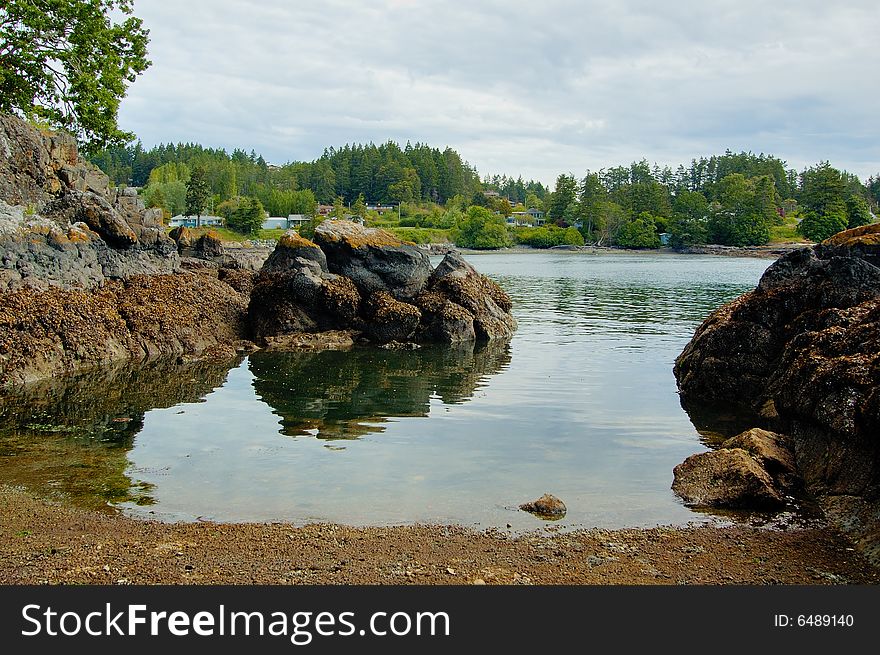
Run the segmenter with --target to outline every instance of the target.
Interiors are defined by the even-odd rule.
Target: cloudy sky
[[[152,67],[133,84],[120,110],[121,127],[135,132],[148,147],[161,142],[195,141],[213,147],[254,149],[272,163],[315,159],[325,148],[352,142],[419,141],[441,148],[451,146],[482,173],[508,173],[551,183],[560,172],[582,173],[639,159],[673,165],[729,149],[776,154],[798,170],[824,159],[863,177],[880,172],[880,32],[880,1],[755,0],[605,1],[433,0],[135,0],[135,12],[150,30]]]

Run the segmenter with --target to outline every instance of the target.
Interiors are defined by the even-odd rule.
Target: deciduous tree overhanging
[[[10,112],[58,128],[62,128],[76,135],[84,149],[94,151],[109,145],[127,143],[134,136],[120,129],[117,121],[119,105],[130,83],[151,65],[147,57],[148,31],[132,13],[132,2],[128,0],[6,0],[0,4],[0,111]],[[116,12],[125,19],[118,23],[110,16]]]

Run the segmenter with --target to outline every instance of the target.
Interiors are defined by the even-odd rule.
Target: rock
[[[796,489],[800,485],[794,454],[785,436],[758,428],[754,428],[723,441],[720,447],[724,449],[738,448],[746,451],[754,458],[769,475],[778,489],[788,492]]]
[[[222,258],[225,253],[222,241],[218,233],[214,230],[210,230],[195,240],[192,246],[193,256],[205,259]]]
[[[177,245],[179,253],[183,251],[183,250],[192,248],[194,240],[191,230],[185,226],[181,225],[174,228],[170,231],[169,236]]]
[[[145,210],[134,189],[108,190],[108,177],[79,156],[75,139],[69,134],[41,131],[13,116],[0,114],[0,215],[0,290],[65,288],[98,288],[108,281],[146,274],[170,274],[180,267],[175,245],[165,234],[156,210]]]
[[[367,320],[366,331],[369,336],[380,343],[408,341],[414,334],[421,318],[421,313],[417,307],[397,300],[389,293],[382,291],[374,292],[368,299],[365,310],[365,316]]]
[[[674,468],[674,481],[671,489],[688,504],[700,507],[742,509],[780,509],[785,503],[783,495],[777,490],[770,476],[748,452],[740,448],[726,448],[693,455]]]
[[[866,550],[880,544],[880,269],[876,266],[880,224],[841,232],[819,245],[794,251],[780,258],[768,268],[755,289],[709,315],[676,361],[674,369],[684,407],[694,413],[709,404],[740,407],[743,412],[763,412],[773,429],[791,436],[798,471],[808,493],[826,507],[834,506],[839,526],[854,533]],[[839,510],[842,506],[874,507],[874,520],[846,520]],[[857,502],[842,504],[835,499],[849,495]],[[860,511],[859,516],[870,516],[870,512]]]
[[[138,239],[133,229],[123,218],[106,197],[98,195],[90,191],[82,192],[72,190],[48,204],[44,211],[44,215],[55,219],[60,223],[83,222],[110,245],[115,247],[124,248],[137,243]]]
[[[516,328],[516,322],[510,312],[512,305],[510,297],[495,283],[479,273],[455,251],[446,255],[431,275],[426,287],[427,291],[438,294],[447,300],[464,309],[473,317],[473,330],[477,339],[510,338]],[[455,335],[466,335],[469,331],[465,315],[453,308],[447,307],[439,323],[434,322],[438,312],[433,313],[431,317],[433,325],[428,329],[443,336],[442,340],[446,340],[446,334],[453,340]],[[431,300],[438,311],[444,307]]]
[[[519,509],[535,514],[541,518],[556,520],[563,517],[566,513],[567,509],[563,501],[551,494],[545,494],[536,500],[519,505]]]
[[[251,296],[248,315],[253,336],[257,341],[288,334],[347,329],[357,323],[361,300],[360,295],[353,282],[343,277],[328,273],[321,257],[308,252],[309,258],[294,256],[288,252],[281,256],[269,258],[257,278]],[[282,249],[291,250],[286,244]]]
[[[303,265],[296,260],[301,259],[313,261],[318,264],[321,271],[329,272],[326,255],[315,243],[301,236],[295,231],[289,230],[281,237],[276,246],[263,265],[262,270],[266,272],[282,272],[300,269]]]
[[[430,259],[426,253],[414,245],[401,241],[388,232],[375,228],[368,228],[350,221],[334,220],[325,220],[315,229],[315,241],[325,253],[330,272],[344,276],[352,280],[362,295],[366,297],[377,291],[387,292],[399,300],[409,301],[416,297],[423,288],[431,273]]]
[[[350,350],[354,345],[354,340],[356,333],[349,331],[325,331],[316,333],[298,333],[266,338],[265,351],[274,352],[308,351],[315,350]]]

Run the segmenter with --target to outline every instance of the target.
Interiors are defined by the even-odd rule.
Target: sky
[[[559,173],[583,173],[643,159],[670,166],[729,150],[773,154],[799,171],[824,159],[865,179],[880,172],[880,31],[880,1],[753,0],[606,1],[432,0],[134,0],[134,12],[150,31],[150,68],[132,84],[119,110],[120,127],[135,132],[147,147],[168,142],[193,142],[212,147],[252,149],[274,164],[316,159],[326,147],[358,142],[412,141],[456,150],[482,174],[509,174],[552,184]]]

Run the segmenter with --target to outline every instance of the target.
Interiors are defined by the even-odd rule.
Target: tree
[[[560,174],[556,181],[556,186],[549,203],[548,207],[550,216],[554,219],[559,219],[563,218],[566,209],[570,204],[576,200],[577,192],[577,183],[573,175],[569,174]]]
[[[712,204],[707,224],[709,242],[726,245],[741,246],[766,244],[769,240],[769,227],[776,219],[775,206],[772,199],[766,196],[776,193],[773,186],[767,184],[760,178],[748,179],[740,173],[734,173],[724,177],[718,184],[716,190],[718,201]]]
[[[603,228],[604,215],[602,210],[607,198],[607,193],[597,173],[588,173],[581,182],[579,198],[579,214],[581,218],[581,230],[585,239],[592,239],[594,230],[599,231]]]
[[[504,219],[485,208],[477,206],[471,206],[463,219],[458,222],[453,234],[455,244],[461,247],[479,249],[496,249],[511,246],[512,241],[507,231]]]
[[[697,191],[680,190],[676,195],[673,202],[673,217],[669,224],[670,244],[673,248],[683,248],[695,245],[705,244],[708,238],[707,221],[709,210],[708,203],[703,194]]]
[[[365,219],[367,211],[367,209],[363,193],[358,195],[357,199],[354,204],[352,209],[354,214],[362,219]]]
[[[346,210],[342,196],[338,196],[335,200],[331,214],[332,218],[341,220],[345,218],[346,214]]]
[[[0,111],[35,117],[74,134],[85,148],[93,151],[132,140],[133,136],[118,127],[118,108],[129,84],[152,64],[147,59],[148,32],[140,19],[132,16],[131,0],[8,0],[0,4]],[[126,18],[119,24],[111,16],[121,14]]]
[[[804,217],[798,225],[798,231],[806,237],[816,242],[819,242],[843,230],[847,229],[848,223],[845,208],[837,207],[832,207],[824,213],[820,213],[814,210],[808,210]]]
[[[844,195],[846,185],[842,174],[826,161],[804,171],[801,175],[801,191],[799,200],[806,210],[803,220],[798,224],[798,231],[809,239],[819,242],[842,230],[847,229],[848,223],[847,207]]]
[[[209,193],[205,169],[201,166],[197,166],[192,169],[189,180],[186,184],[186,203],[185,216],[200,216],[206,204]]]
[[[259,199],[255,197],[244,197],[239,201],[239,205],[229,218],[227,223],[230,228],[242,234],[249,235],[255,234],[261,229],[264,219],[265,211]]]
[[[858,195],[851,195],[846,201],[848,228],[853,228],[869,224],[873,221],[870,210],[867,203],[864,198]]]
[[[617,245],[626,248],[642,249],[647,248],[658,248],[661,244],[657,233],[653,215],[647,212],[642,212],[637,218],[624,224],[618,232],[616,240]]]

